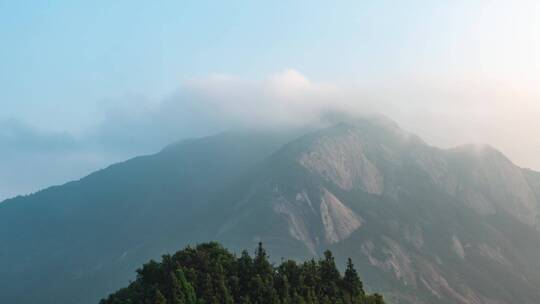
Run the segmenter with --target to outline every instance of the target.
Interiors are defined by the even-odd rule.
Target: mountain
[[[286,132],[252,133],[228,133],[195,140],[187,140],[168,147],[155,155],[139,157],[106,168],[77,181],[44,190],[32,195],[6,200],[0,206],[0,303],[95,303],[102,297],[132,278],[134,269],[148,259],[179,248],[187,243],[202,240],[190,228],[195,211],[205,206],[215,194],[226,189],[230,182],[269,155],[295,135]]]
[[[387,118],[342,119],[333,125],[300,132],[259,132],[229,133],[184,142],[168,147],[156,155],[141,157],[104,169],[78,181],[0,203],[0,268],[5,275],[0,276],[0,302],[35,303],[94,303],[133,278],[133,270],[145,261],[190,243],[217,240],[234,249],[251,248],[261,240],[273,259],[292,257],[298,260],[320,255],[330,248],[341,263],[351,256],[368,289],[383,293],[389,303],[540,303],[540,230],[540,173],[518,167],[491,146],[468,145],[450,149],[440,149],[430,146],[414,135],[404,131]]]
[[[397,303],[539,303],[540,293],[535,286],[540,286],[540,264],[536,258],[540,252],[538,173],[518,168],[499,152],[488,146],[469,145],[447,150],[433,148],[389,122],[364,122],[344,123],[310,134],[290,143],[266,160],[241,188],[248,189],[225,203],[223,210],[230,210],[228,218],[217,230],[218,237],[234,247],[246,246],[253,236],[265,241],[270,251],[286,255],[295,254],[300,258],[320,253],[326,248],[332,248],[341,259],[352,255],[369,285]]]

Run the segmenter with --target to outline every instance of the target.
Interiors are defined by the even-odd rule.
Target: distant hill
[[[497,304],[502,303],[540,303],[540,174],[516,166],[501,153],[488,145],[468,145],[450,149],[436,149],[386,118],[344,118],[329,126],[300,131],[227,133],[205,138],[190,140],[168,147],[158,154],[136,158],[97,172],[84,179],[0,203],[0,303],[93,303],[134,279],[133,270],[143,263],[189,244],[215,240],[234,250],[253,248],[261,240],[276,263],[282,257],[302,260],[320,256],[330,248],[341,266],[349,256],[363,276],[366,289],[381,291],[389,303]]]
[[[193,247],[189,247],[172,255],[163,255],[161,264],[151,261],[137,271],[137,279],[128,286],[100,301],[100,304],[133,303],[186,304],[231,304],[235,303],[284,304],[300,303],[341,304],[384,304],[383,297],[377,294],[367,295],[351,260],[349,259],[344,275],[340,274],[330,251],[325,252],[324,257],[318,261],[310,260],[299,264],[291,260],[284,261],[278,266],[273,266],[260,243],[254,257],[250,256],[247,251],[243,251],[239,258],[216,243],[207,243]]]

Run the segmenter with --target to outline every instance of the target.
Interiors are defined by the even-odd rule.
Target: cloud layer
[[[18,194],[32,192],[49,185],[62,183],[82,176],[111,163],[141,154],[153,153],[170,143],[184,138],[208,135],[232,129],[289,127],[317,123],[329,111],[347,112],[351,114],[380,113],[394,119],[404,128],[423,137],[429,144],[448,147],[470,142],[488,143],[500,149],[520,165],[540,169],[540,138],[534,134],[540,129],[540,109],[539,96],[526,89],[511,87],[495,82],[433,77],[399,78],[381,83],[374,82],[354,87],[310,81],[298,71],[290,69],[258,80],[248,80],[231,75],[214,75],[185,82],[178,90],[161,100],[129,99],[103,110],[103,120],[94,127],[78,135],[48,133],[16,121],[0,121],[0,195],[0,199]]]

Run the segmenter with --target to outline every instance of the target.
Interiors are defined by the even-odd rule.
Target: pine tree
[[[281,303],[284,304],[291,304],[291,302],[292,302],[290,293],[291,293],[288,279],[286,275],[282,275],[280,278],[279,290],[281,290],[280,299],[281,297]]]
[[[255,275],[257,276],[253,277],[249,285],[250,291],[251,289],[250,299],[251,299],[253,303],[264,303],[265,298],[265,294],[264,290],[265,288],[264,283],[260,275]]]
[[[210,304],[219,304],[219,299],[218,299],[214,290],[213,282],[211,277],[209,273],[205,273],[202,285],[202,291],[200,297],[203,299],[205,303]]]
[[[356,270],[355,269],[351,259],[349,258],[347,262],[347,267],[344,276],[343,280],[343,284],[344,290],[348,293],[349,297],[349,303],[355,303],[358,298],[364,295],[363,285],[359,278]]]
[[[291,303],[296,304],[306,304],[306,302],[302,296],[297,293],[294,293],[293,298],[293,302]]]
[[[330,251],[326,251],[324,254],[324,259],[319,262],[320,266],[320,274],[321,280],[326,283],[320,287],[322,287],[322,292],[321,296],[328,297],[330,301],[334,303],[338,303],[340,299],[340,292],[338,286],[341,280],[341,276],[336,266],[334,258]]]
[[[322,286],[319,265],[313,259],[304,263],[301,268],[302,273],[301,280],[299,283],[300,291],[304,296],[307,303],[312,303],[314,300],[309,299],[317,297],[317,295],[322,293]],[[307,295],[311,294],[309,298]]]
[[[365,301],[364,304],[384,304],[384,302],[383,297],[379,294],[375,293],[375,294],[368,296],[367,296]]]
[[[138,269],[137,272],[137,276],[143,284],[151,284],[159,281],[162,274],[161,268],[160,264],[152,260],[146,264],[143,265],[142,269]]]
[[[182,269],[178,269],[176,273],[176,275],[179,287],[179,293],[181,293],[185,304],[197,304],[197,299],[196,295],[195,290],[193,287],[187,280]]]
[[[319,303],[317,293],[314,287],[307,287],[305,299],[306,304],[317,304]]]
[[[252,303],[249,296],[241,296],[240,299],[239,304],[252,304]]]
[[[249,294],[249,284],[251,280],[253,272],[253,261],[251,257],[245,249],[241,254],[241,255],[237,262],[237,275],[239,279],[239,289],[241,294]]]
[[[161,293],[159,289],[156,289],[154,296],[153,304],[167,304],[167,301],[163,294]]]
[[[170,294],[169,301],[172,304],[184,304],[186,303],[186,299],[184,294],[181,288],[177,275],[173,272],[171,271],[169,275],[170,276],[169,283]]]
[[[233,304],[234,302],[230,292],[225,282],[225,278],[222,266],[218,264],[217,266],[218,270],[215,274],[215,278],[216,282],[215,284],[216,288],[216,292],[221,304]]]
[[[255,274],[256,274],[260,275],[263,280],[268,279],[272,277],[273,271],[272,266],[268,260],[268,257],[264,248],[263,247],[261,242],[259,242],[258,247],[255,254],[255,258],[253,260],[254,270]]]

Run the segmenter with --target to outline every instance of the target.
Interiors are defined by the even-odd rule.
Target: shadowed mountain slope
[[[8,200],[0,204],[0,287],[0,303],[94,303],[105,293],[112,291],[132,277],[133,271],[141,263],[166,251],[176,250],[190,241],[198,241],[199,237],[190,230],[194,212],[212,200],[213,196],[227,187],[230,182],[277,149],[292,136],[289,132],[253,133],[230,133],[194,140],[188,140],[168,147],[158,154],[140,157],[108,167],[79,180],[44,190],[35,194]]]

